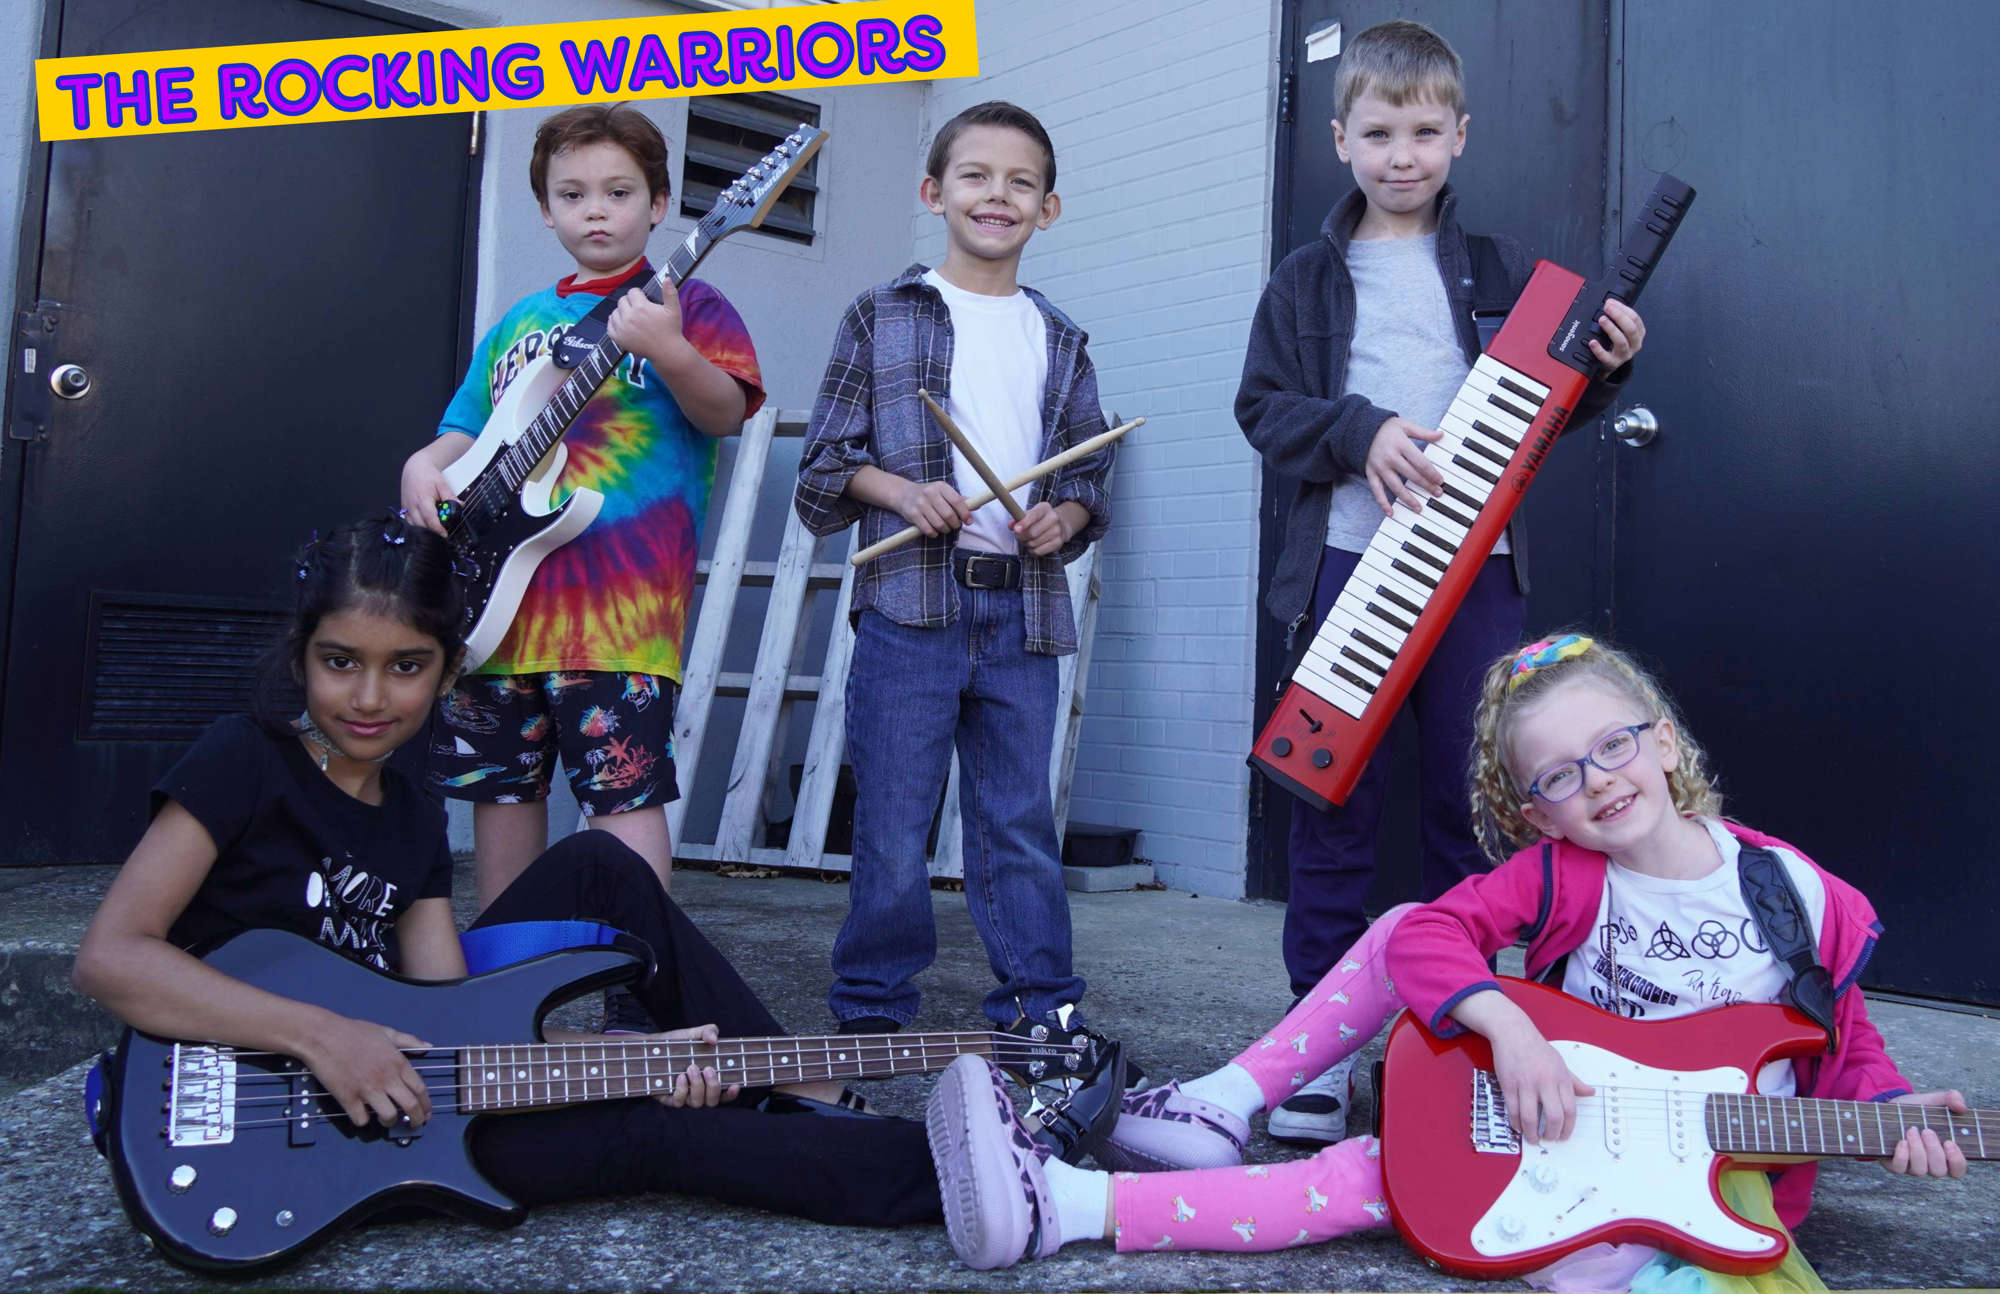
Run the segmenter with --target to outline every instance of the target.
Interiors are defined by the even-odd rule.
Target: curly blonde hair
[[[1680,758],[1666,776],[1674,805],[1681,814],[1721,815],[1722,798],[1705,770],[1705,755],[1686,729],[1667,694],[1646,669],[1628,654],[1593,640],[1581,653],[1536,669],[1513,682],[1518,651],[1503,655],[1486,669],[1476,716],[1470,795],[1473,825],[1482,850],[1496,862],[1540,839],[1540,833],[1520,812],[1528,796],[1508,767],[1507,754],[1522,714],[1563,686],[1579,680],[1596,680],[1631,700],[1650,716],[1673,723]]]

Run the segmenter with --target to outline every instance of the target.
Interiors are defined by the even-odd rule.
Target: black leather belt
[[[1020,587],[1022,580],[1022,564],[1019,557],[954,548],[951,557],[951,566],[954,579],[968,588],[987,590],[1010,590]]]

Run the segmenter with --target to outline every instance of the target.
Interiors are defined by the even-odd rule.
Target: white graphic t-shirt
[[[1562,986],[1565,993],[1636,1020],[1666,1020],[1725,1005],[1778,1002],[1789,979],[1783,966],[1772,956],[1742,894],[1738,869],[1742,845],[1719,821],[1699,818],[1714,843],[1722,863],[1711,873],[1695,880],[1670,880],[1647,876],[1610,861],[1593,939],[1569,955]],[[1821,939],[1827,895],[1820,875],[1789,850],[1775,849],[1811,918],[1815,945]],[[1757,1090],[1765,1095],[1790,1096],[1797,1090],[1790,1061],[1777,1061],[1759,1072]]]

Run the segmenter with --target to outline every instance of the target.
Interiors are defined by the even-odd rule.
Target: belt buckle
[[[965,582],[970,587],[983,590],[996,590],[1004,587],[1007,573],[1005,561],[989,554],[971,553],[966,558]],[[997,569],[990,579],[982,573],[988,565]]]

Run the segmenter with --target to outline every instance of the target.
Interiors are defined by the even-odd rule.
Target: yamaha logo
[[[1518,471],[1512,476],[1511,487],[1516,494],[1524,493],[1532,477],[1531,473],[1524,471]]]

